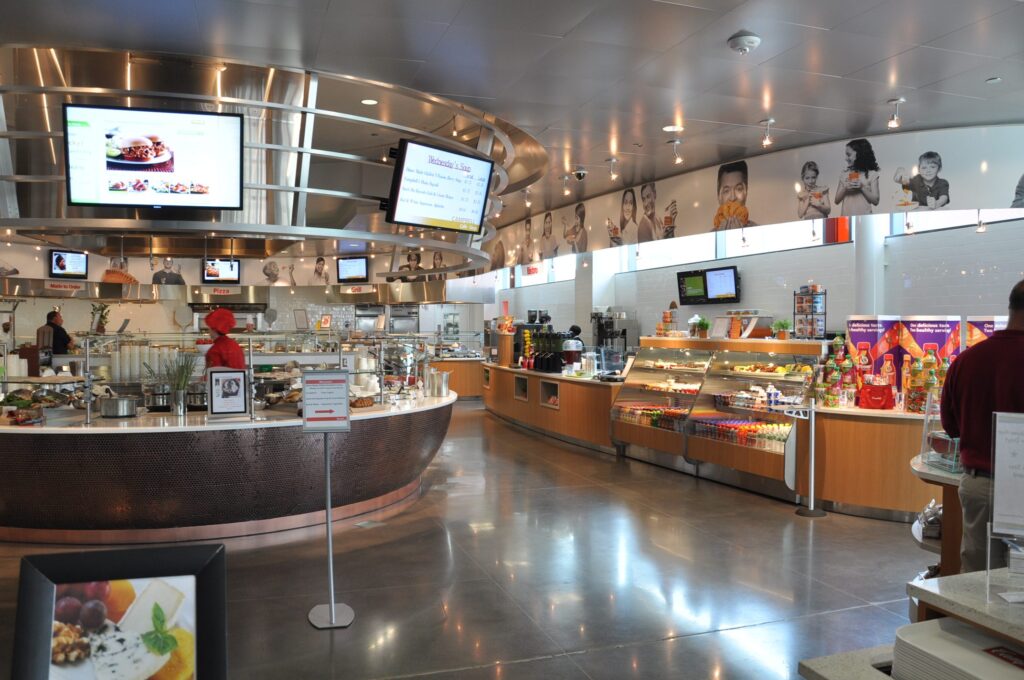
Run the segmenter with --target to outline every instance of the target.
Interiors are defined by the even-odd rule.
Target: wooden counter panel
[[[784,455],[742,446],[723,441],[711,440],[694,436],[688,438],[687,458],[697,461],[705,462],[773,479],[784,480],[785,476]]]
[[[483,361],[443,361],[432,362],[431,366],[442,372],[450,372],[449,383],[449,389],[458,393],[460,398],[473,398],[482,396],[483,390]]]
[[[682,455],[685,447],[685,434],[676,431],[649,427],[632,423],[612,421],[613,437],[616,441],[642,446],[659,451],[678,455]]]
[[[939,495],[938,490],[915,477],[910,468],[910,460],[920,448],[923,423],[919,421],[887,418],[829,416],[820,411],[816,415],[816,497],[823,500],[872,508],[918,513],[931,499]],[[808,458],[801,455],[798,459],[798,491],[802,496],[808,493]]]
[[[485,406],[496,414],[529,427],[594,445],[604,449],[611,449],[613,445],[609,435],[611,406],[621,386],[560,379],[557,374],[543,377],[534,374],[488,366],[491,373],[489,389],[482,390]],[[559,405],[557,409],[541,405],[541,382],[550,382],[558,385]],[[527,402],[514,398],[516,378],[527,381]]]

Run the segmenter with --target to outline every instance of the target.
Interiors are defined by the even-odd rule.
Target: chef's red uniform
[[[218,308],[205,317],[206,326],[221,334],[214,341],[206,356],[206,368],[225,367],[236,369],[246,369],[245,357],[240,345],[226,334],[235,327],[235,317],[228,309]]]

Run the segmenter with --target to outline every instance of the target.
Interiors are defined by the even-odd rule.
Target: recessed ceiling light
[[[671,125],[663,126],[662,130],[665,132],[675,133],[684,131],[684,125],[679,125],[673,124]]]
[[[368,99],[363,99],[361,100],[361,104],[369,106],[373,106],[379,104],[378,100],[377,100],[370,98],[366,98]]]
[[[996,76],[985,79],[985,83],[990,85],[994,85],[1002,83],[1003,78]]]

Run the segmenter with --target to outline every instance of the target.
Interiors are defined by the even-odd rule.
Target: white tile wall
[[[546,309],[552,318],[551,323],[555,329],[565,330],[575,322],[575,281],[564,281],[555,283],[543,284],[523,288],[502,290],[498,294],[498,313],[500,314],[502,300],[508,300],[510,313],[517,319],[526,321],[528,309]]]
[[[891,237],[886,240],[885,309],[888,314],[917,315],[1006,315],[1009,290],[1024,277],[1024,221],[989,225],[987,233],[978,234],[973,227],[922,233],[911,236]]]
[[[741,279],[741,303],[681,307],[677,313],[680,325],[695,313],[711,318],[733,308],[758,309],[777,318],[792,319],[792,291],[801,285],[811,282],[823,284],[828,292],[828,325],[829,329],[845,327],[845,317],[854,314],[854,247],[851,243],[697,263],[617,274],[615,278],[616,309],[636,310],[641,332],[645,335],[653,334],[662,311],[668,309],[669,303],[678,300],[677,271],[736,265]]]

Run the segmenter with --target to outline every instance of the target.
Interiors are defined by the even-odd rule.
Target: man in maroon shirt
[[[1024,280],[1015,285],[1010,294],[1007,330],[997,332],[989,339],[965,351],[950,367],[942,394],[941,407],[942,426],[949,435],[960,438],[960,450],[965,472],[961,479],[959,492],[963,513],[963,533],[961,545],[961,572],[982,571],[986,568],[987,525],[991,517],[992,471],[991,463],[992,417],[993,412],[1009,412],[1024,413]],[[992,541],[992,568],[1006,566],[1005,546],[999,541]]]

